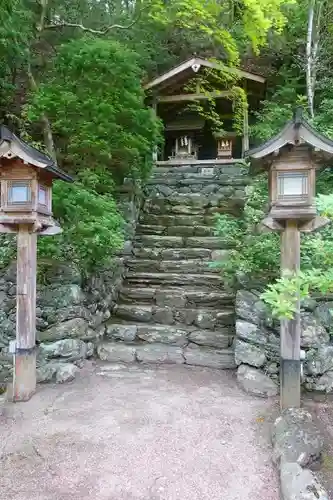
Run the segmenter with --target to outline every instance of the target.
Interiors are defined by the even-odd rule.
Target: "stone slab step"
[[[174,196],[170,196],[166,197],[158,196],[147,197],[144,204],[143,209],[144,213],[160,215],[158,214],[207,215],[217,212],[228,212],[232,213],[240,208],[244,207],[245,191],[240,189],[236,190],[225,187],[226,193],[206,196],[199,193],[179,193]]]
[[[189,344],[189,346],[183,348],[179,346],[169,345],[161,343],[144,343],[138,344],[134,343],[128,344],[121,342],[103,341],[97,347],[97,355],[103,361],[114,363],[129,363],[137,361],[144,363],[155,363],[162,364],[166,363],[177,364],[185,364],[208,367],[218,369],[234,369],[235,367],[233,348],[221,349],[217,349],[206,347],[200,347],[195,344]]]
[[[200,186],[211,186],[217,189],[221,186],[230,186],[231,184],[237,186],[242,186],[249,182],[245,175],[238,174],[231,176],[224,173],[217,173],[211,176],[202,175],[201,173],[186,174],[174,172],[168,174],[155,174],[146,182],[145,189],[146,191],[151,186],[168,186],[172,187],[185,186],[194,186],[197,188]]]
[[[155,235],[176,236],[180,236],[184,237],[189,236],[214,236],[214,227],[204,226],[201,225],[193,226],[176,225],[170,226],[154,225],[142,224],[138,224],[136,228],[136,234],[141,235]]]
[[[198,226],[214,226],[215,222],[215,216],[211,215],[188,215],[184,214],[174,215],[158,215],[146,213],[141,213],[140,218],[140,223],[144,225],[152,225],[168,227],[171,226],[187,226],[191,227]]]
[[[191,344],[183,350],[183,355],[185,360],[185,364],[197,366],[201,366],[206,367],[217,369],[235,369],[236,367],[234,353],[232,346],[227,349],[215,349],[207,347],[200,347],[194,344]]]
[[[130,259],[126,261],[127,268],[131,271],[136,271],[141,273],[146,271],[149,272],[165,272],[188,273],[207,273],[212,274],[220,273],[220,269],[212,268],[209,261],[203,261],[199,259],[177,260],[156,260],[134,259]],[[225,259],[228,256],[227,251],[226,251]]]
[[[120,303],[129,303],[133,304],[135,302],[148,303],[162,307],[167,306],[171,307],[176,306],[187,308],[202,307],[213,307],[220,308],[234,303],[235,298],[233,293],[229,292],[213,291],[208,287],[199,287],[195,288],[191,287],[169,287],[161,286],[159,287],[123,287],[120,291],[119,298]]]
[[[106,338],[111,340],[127,342],[127,343],[144,341],[150,343],[158,343],[182,346],[187,346],[190,342],[208,347],[223,348],[227,348],[232,344],[234,336],[234,331],[229,327],[222,327],[216,330],[198,329],[194,327],[184,326],[165,325],[138,323],[113,323],[112,321],[107,324],[106,333]]]
[[[216,258],[216,252],[220,252],[214,250],[202,248],[169,248],[165,249],[157,247],[140,247],[133,249],[133,253],[136,258],[148,259],[153,260],[173,260],[196,259],[205,259],[211,261]]]
[[[204,207],[195,207],[186,205],[171,205],[167,203],[163,204],[159,203],[153,203],[148,206],[146,204],[142,212],[155,215],[172,215],[176,216],[181,215],[193,215],[210,216],[218,214],[229,214],[236,217],[240,217],[244,208],[244,199],[230,200],[230,199],[218,205],[208,205]]]
[[[228,242],[219,237],[208,236],[206,237],[191,237],[171,236],[149,235],[140,235],[135,237],[135,247],[146,247],[173,248],[179,248],[183,247],[188,248],[202,248],[214,250],[217,249],[226,249],[231,246]]]
[[[157,323],[165,325],[182,324],[188,325],[193,325],[199,328],[207,329],[211,330],[226,325],[234,326],[235,320],[235,314],[233,308],[225,306],[225,309],[205,308],[196,309],[198,308],[166,307],[162,307],[144,304],[118,304],[113,311],[114,316],[123,320],[134,322]]]
[[[149,286],[159,285],[170,286],[198,286],[203,285],[213,287],[211,288],[223,289],[223,278],[218,274],[189,274],[167,273],[150,273],[146,272],[142,273],[134,272],[128,272],[124,284],[134,286],[132,285]]]

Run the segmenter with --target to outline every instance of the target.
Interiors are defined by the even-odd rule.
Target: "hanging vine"
[[[185,90],[190,93],[201,94],[207,98],[196,100],[187,105],[184,111],[193,111],[210,123],[212,131],[215,137],[220,137],[225,134],[224,123],[217,109],[217,102],[220,97],[217,95],[225,92],[224,98],[232,103],[233,117],[232,121],[233,125],[233,131],[242,136],[244,125],[244,115],[248,107],[247,96],[245,90],[238,84],[240,77],[235,71],[214,60],[214,63],[219,67],[215,68],[205,68],[193,79],[186,85]]]

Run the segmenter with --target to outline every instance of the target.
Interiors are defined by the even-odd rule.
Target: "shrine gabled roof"
[[[58,167],[55,161],[49,156],[41,152],[18,137],[4,125],[0,125],[0,157],[15,158],[15,157],[19,158],[25,162],[47,171],[55,177],[68,182],[73,182],[73,179],[67,174],[60,169]]]
[[[306,144],[313,147],[316,150],[331,156],[333,155],[333,141],[321,134],[311,126],[307,120],[303,117],[301,108],[298,108],[295,112],[292,120],[288,121],[281,131],[277,135],[258,147],[252,149],[245,152],[245,156],[255,160],[259,160],[269,156],[283,147],[287,145],[296,145]]]
[[[205,59],[198,57],[193,57],[152,80],[143,86],[146,91],[162,84],[166,84],[168,81],[172,82],[176,77],[192,69],[193,73],[197,72],[201,67],[205,67],[215,69],[221,69],[221,62],[215,62]],[[255,81],[259,83],[264,84],[266,80],[263,76],[259,75],[240,69],[236,69],[223,65],[223,68],[228,71],[233,72],[242,78],[249,80]]]

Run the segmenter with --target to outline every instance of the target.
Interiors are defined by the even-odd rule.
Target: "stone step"
[[[190,237],[172,236],[150,235],[139,235],[135,237],[135,247],[138,248],[156,247],[163,248],[179,248],[183,247],[188,248],[201,248],[215,250],[225,249],[230,248],[230,243],[224,240],[220,237],[209,236],[205,237]]]
[[[137,301],[143,303],[148,303],[162,307],[167,306],[178,306],[186,308],[203,307],[214,307],[218,308],[227,305],[234,304],[235,297],[233,293],[229,292],[213,291],[208,287],[169,287],[162,286],[158,287],[123,287],[120,291],[119,298],[121,303],[133,303]]]
[[[124,285],[137,286],[152,286],[156,285],[171,286],[197,286],[204,285],[219,290],[223,290],[223,278],[218,274],[201,274],[157,273],[150,273],[146,272],[142,273],[134,272],[128,272],[125,280]]]
[[[154,260],[172,260],[195,259],[205,259],[211,261],[217,258],[217,253],[225,251],[221,250],[214,250],[202,248],[170,248],[166,249],[154,247],[143,247],[139,248],[133,248],[133,255],[137,258],[147,259]]]
[[[140,223],[144,225],[151,225],[168,227],[179,226],[187,226],[191,227],[200,226],[215,226],[215,219],[216,219],[214,215],[181,215],[183,214],[175,215],[158,215],[147,213],[142,212],[139,219]]]
[[[192,343],[185,347],[160,343],[133,343],[127,344],[124,342],[103,341],[97,347],[97,355],[103,361],[114,363],[128,363],[138,361],[142,363],[157,363],[186,364],[213,368],[216,369],[232,369],[236,368],[233,349],[231,347],[226,349],[217,349],[209,347],[202,347]]]
[[[106,338],[111,340],[127,342],[127,343],[144,341],[150,343],[157,342],[163,344],[168,344],[182,346],[186,346],[190,342],[208,347],[214,347],[223,349],[231,346],[234,336],[234,332],[232,328],[228,327],[222,327],[216,330],[197,329],[197,328],[184,325],[177,326],[171,325],[148,324],[142,323],[113,323],[112,321],[107,324],[106,331]]]
[[[153,194],[146,198],[143,208],[144,213],[162,214],[201,215],[209,215],[209,213],[213,213],[211,209],[214,209],[215,211],[232,209],[235,207],[244,206],[245,194],[245,189],[235,189],[231,187],[224,187],[225,193],[212,194],[207,196],[199,192],[189,193],[177,193],[164,197],[160,195],[156,196]]]
[[[217,173],[214,175],[207,176],[200,173],[191,173],[185,174],[173,171],[174,172],[162,174],[157,172],[146,182],[145,189],[149,188],[151,186],[168,186],[172,187],[185,186],[194,186],[198,191],[200,186],[203,186],[208,192],[214,187],[216,191],[222,186],[230,186],[231,184],[235,186],[244,186],[249,180],[243,175],[238,173],[237,175],[230,176],[224,173]]]
[[[204,226],[196,225],[198,226],[193,226],[176,225],[170,226],[154,225],[138,224],[136,228],[136,235],[154,235],[177,236],[214,236],[214,227]]]
[[[227,180],[231,182],[234,177],[238,178],[239,176],[246,177],[244,168],[246,165],[240,161],[239,163],[232,162],[228,163],[213,164],[215,163],[187,164],[181,163],[178,165],[155,165],[152,174],[152,178],[168,178],[172,177],[188,179],[199,177],[205,179],[213,179],[220,178],[224,175]],[[213,169],[213,174],[208,176],[207,173],[207,168]]]
[[[148,272],[160,272],[193,273],[191,274],[200,273],[221,273],[220,269],[211,267],[211,263],[208,261],[203,261],[199,259],[175,260],[156,260],[130,259],[126,261],[127,268],[131,271],[136,271],[140,273],[147,271]],[[223,251],[227,254],[229,251]],[[224,258],[228,258],[226,254]]]
[[[119,318],[126,321],[150,323],[157,323],[165,325],[173,325],[179,323],[187,325],[193,325],[199,328],[208,329],[212,330],[226,325],[230,326],[234,326],[235,316],[234,309],[225,305],[224,309],[206,308],[194,309],[178,307],[162,307],[144,304],[118,304],[114,309],[113,313],[115,317]]]

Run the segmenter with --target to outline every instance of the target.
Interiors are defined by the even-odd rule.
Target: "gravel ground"
[[[41,387],[30,402],[8,406],[1,420],[0,469],[0,498],[6,500],[236,500],[279,500],[277,473],[271,462],[271,448],[268,436],[268,423],[276,407],[276,402],[250,397],[238,389],[233,373],[180,366],[146,366],[98,365],[87,368],[80,379],[71,384]]]

